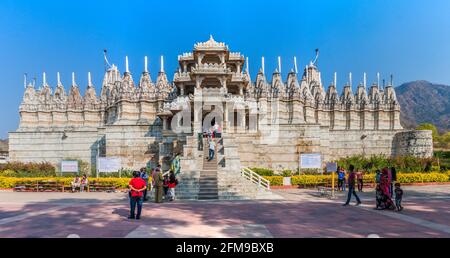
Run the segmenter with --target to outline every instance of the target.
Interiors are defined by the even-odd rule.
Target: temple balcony
[[[183,55],[179,55],[178,58],[179,61],[190,61],[194,60],[194,57],[192,52],[188,52],[190,53],[183,53]]]
[[[196,64],[196,66],[192,68],[192,73],[195,74],[217,74],[222,75],[231,74],[231,70],[228,68],[227,68],[225,64],[211,64],[205,63],[207,64]]]
[[[190,73],[186,72],[178,72],[176,73],[175,73],[174,77],[174,81],[177,82],[187,82],[191,81]]]
[[[232,61],[240,61],[244,62],[245,60],[244,56],[239,53],[241,52],[230,52],[229,56],[229,60]]]
[[[232,73],[231,81],[234,82],[246,82],[247,80],[247,78],[245,74],[241,72],[241,73],[234,72],[236,73]]]

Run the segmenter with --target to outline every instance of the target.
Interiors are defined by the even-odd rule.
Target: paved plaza
[[[343,193],[338,193],[336,199],[330,199],[318,196],[317,191],[300,189],[273,190],[283,196],[284,200],[270,201],[179,201],[161,204],[145,203],[141,221],[126,219],[129,211],[126,193],[28,193],[0,192],[0,237],[22,237],[41,238],[54,237],[63,238],[70,237],[95,238],[182,237],[194,238],[199,237],[238,237],[242,238],[253,237],[261,238],[298,237],[366,237],[370,235],[377,237],[450,237],[450,185],[435,185],[431,186],[413,186],[405,187],[404,206],[406,210],[399,212],[374,210],[374,191],[361,193],[363,205],[342,207],[345,197]]]

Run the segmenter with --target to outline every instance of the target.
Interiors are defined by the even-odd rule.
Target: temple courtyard
[[[404,210],[400,212],[374,210],[374,191],[370,189],[360,195],[364,205],[354,206],[355,201],[348,207],[342,206],[346,198],[343,193],[338,193],[334,199],[319,196],[317,190],[295,189],[273,190],[284,198],[283,200],[259,201],[177,201],[170,203],[157,204],[149,202],[144,203],[142,220],[127,220],[129,207],[126,193],[18,193],[7,191],[0,192],[0,237],[14,238],[18,237],[37,238],[55,237],[60,238],[74,237],[89,238],[139,238],[168,237],[181,238],[214,237],[225,238],[232,237],[245,238],[249,237],[264,238],[321,237],[354,237],[358,238],[375,237],[387,238],[394,237],[450,237],[450,185],[404,186],[405,194],[403,202]]]

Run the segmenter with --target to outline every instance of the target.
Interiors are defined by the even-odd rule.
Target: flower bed
[[[446,173],[439,173],[398,173],[397,178],[397,182],[406,184],[425,183],[441,183],[450,182],[450,172]],[[300,176],[292,176],[291,181],[292,185],[301,186],[311,186],[326,185],[331,186],[332,182],[332,175],[302,175]],[[279,176],[265,176],[265,178],[271,182],[271,186],[283,186],[283,177]],[[375,184],[375,174],[365,174],[364,177],[364,184]],[[335,176],[335,185],[337,185],[337,176]]]
[[[70,186],[73,179],[71,178],[54,177],[38,178],[26,178],[4,177],[0,177],[0,188],[7,189],[14,188],[17,184],[30,183],[34,183],[38,181],[52,181],[65,184],[63,186]],[[127,188],[130,180],[129,178],[90,178],[89,181],[91,183],[95,181],[100,185],[112,185],[119,189]]]

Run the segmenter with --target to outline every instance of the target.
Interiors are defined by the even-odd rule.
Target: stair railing
[[[245,178],[251,182],[257,185],[261,188],[262,187],[268,190],[270,190],[270,181],[264,178],[247,167],[243,167],[241,170],[241,176]]]

